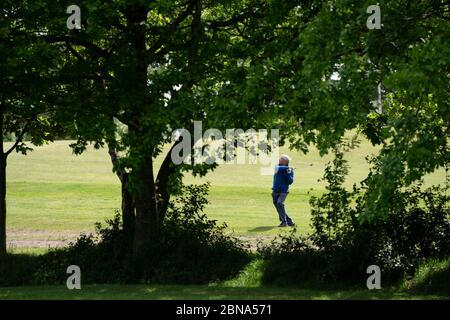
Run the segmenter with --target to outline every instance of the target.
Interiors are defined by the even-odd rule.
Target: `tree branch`
[[[90,42],[89,41],[74,37],[75,36],[64,35],[60,36],[50,35],[44,35],[43,38],[49,42],[52,43],[57,43],[61,42],[68,43],[75,45],[78,45],[86,48],[87,49],[91,50],[101,56],[107,58],[111,55],[110,54],[109,52]]]
[[[168,187],[170,180],[170,176],[177,170],[176,165],[172,162],[171,155],[172,151],[177,144],[181,142],[181,140],[177,140],[172,146],[166,155],[159,169],[155,184],[156,193],[159,195],[158,203],[158,207],[160,216],[160,219],[163,219],[167,210],[170,198],[170,195],[168,191]]]
[[[110,157],[112,163],[114,168],[116,166],[119,160],[119,156],[116,149],[112,147],[112,146],[109,142],[108,144],[108,153]],[[124,175],[127,173],[121,170],[116,170],[116,174],[120,181],[123,183]]]
[[[187,2],[188,6],[185,11],[182,12],[179,16],[175,18],[173,22],[163,29],[165,30],[164,37],[160,37],[147,51],[149,53],[154,53],[163,46],[169,36],[173,34],[177,29],[177,28],[181,23],[183,21],[190,15],[191,15],[197,3],[197,0],[191,0]]]
[[[28,121],[18,136],[17,136],[16,140],[11,148],[7,151],[4,154],[5,157],[8,157],[10,153],[12,153],[22,141],[31,123],[31,121]]]
[[[261,12],[262,11],[255,11],[254,8],[249,8],[246,12],[239,15],[234,16],[227,20],[215,21],[207,21],[206,23],[208,27],[208,28],[215,29],[227,27],[232,26],[240,22],[242,22],[249,18],[260,18],[264,16]]]
[[[66,46],[69,52],[73,54],[78,60],[84,63],[86,63],[86,61],[84,57],[75,50],[72,46],[70,42],[66,41]]]
[[[66,41],[66,46],[69,52],[76,57],[79,61],[83,63],[88,64],[88,63],[84,57],[71,45],[71,43]],[[99,80],[110,80],[114,78],[109,74],[108,74],[106,70],[103,71],[95,72],[94,79]]]

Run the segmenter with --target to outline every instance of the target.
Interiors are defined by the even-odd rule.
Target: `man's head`
[[[288,166],[291,159],[288,155],[282,155],[279,160],[279,165],[284,166]]]

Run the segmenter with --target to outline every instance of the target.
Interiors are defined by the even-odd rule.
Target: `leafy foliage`
[[[290,51],[285,51],[286,46],[282,46],[272,54],[281,60],[283,56],[287,69],[292,71],[287,76],[279,73],[273,105],[282,105],[280,126],[293,147],[306,151],[312,143],[323,153],[327,153],[337,145],[348,130],[359,129],[375,144],[380,144],[382,148],[377,160],[377,169],[367,181],[369,188],[366,199],[367,213],[365,218],[370,220],[387,213],[392,202],[391,196],[396,190],[419,180],[426,174],[449,165],[448,133],[449,121],[448,77],[449,47],[444,39],[449,38],[449,5],[445,1],[423,0],[407,3],[400,1],[379,1],[382,17],[382,30],[367,30],[366,23],[368,16],[366,10],[372,1],[349,0],[345,1],[324,1],[300,25],[301,30]],[[295,24],[287,17],[288,33],[295,34]]]
[[[399,281],[403,276],[412,274],[419,264],[427,259],[446,258],[450,255],[450,221],[449,198],[444,187],[430,187],[424,191],[420,184],[398,191],[392,195],[391,206],[387,214],[369,222],[361,217],[367,214],[364,198],[366,193],[364,189],[356,188],[350,193],[342,185],[348,170],[341,148],[335,148],[336,157],[326,168],[324,177],[328,184],[326,193],[320,197],[311,197],[313,233],[306,238],[298,237],[294,232],[274,240],[270,245],[259,250],[266,262],[265,281],[269,283],[283,283],[287,285],[335,285],[344,283],[363,284],[366,270],[369,265],[376,264],[382,268],[384,281]],[[288,273],[288,281],[283,281]]]
[[[25,135],[35,145],[41,145],[53,139],[56,134],[61,133],[62,129],[53,117],[55,113],[54,102],[56,98],[56,85],[60,78],[58,67],[62,59],[60,52],[56,47],[50,46],[37,35],[35,31],[38,27],[39,22],[32,18],[37,12],[32,5],[28,6],[27,1],[19,4],[15,1],[2,1],[0,21],[0,55],[3,57],[0,62],[0,112],[2,124],[2,135],[14,134],[17,144],[13,150],[25,154],[31,149],[24,140]]]

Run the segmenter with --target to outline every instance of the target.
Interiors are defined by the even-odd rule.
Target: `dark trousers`
[[[291,219],[288,215],[285,209],[285,201],[288,194],[289,193],[278,193],[274,192],[272,193],[273,203],[278,213],[280,222],[281,222],[288,225],[292,225],[293,223]]]

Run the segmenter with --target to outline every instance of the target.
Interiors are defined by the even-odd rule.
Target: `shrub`
[[[5,286],[20,286],[29,284],[33,282],[33,276],[37,267],[36,260],[37,256],[25,254],[8,254],[5,256],[0,256],[0,287]]]
[[[434,187],[422,191],[419,184],[408,189],[402,192],[398,192],[395,197],[397,204],[394,209],[388,215],[385,220],[380,223],[380,249],[377,255],[377,259],[387,270],[397,271],[398,274],[404,272],[409,273],[413,272],[417,265],[423,261],[430,258],[444,258],[450,255],[450,213],[447,208],[448,198],[442,188]]]
[[[250,258],[243,243],[225,233],[226,224],[218,225],[215,220],[211,220],[202,212],[207,202],[206,196],[208,189],[207,185],[200,186],[187,186],[183,188],[182,195],[178,197],[170,204],[168,212],[164,222],[162,236],[149,253],[149,257],[146,263],[154,267],[148,268],[143,278],[147,281],[152,281],[162,283],[207,283],[213,281],[221,281],[237,274],[242,267],[249,262]],[[155,259],[155,253],[161,259]]]
[[[310,201],[312,217],[311,221],[313,233],[306,237],[299,237],[293,233],[280,237],[258,252],[267,260],[264,279],[268,283],[287,284],[301,286],[311,282],[317,285],[326,285],[331,283],[364,284],[367,277],[365,268],[376,263],[382,268],[384,283],[401,280],[402,276],[413,273],[418,264],[430,258],[444,258],[450,256],[450,213],[447,206],[449,199],[443,187],[432,187],[423,191],[420,182],[410,187],[397,190],[392,196],[392,202],[387,213],[375,219],[365,219],[365,191],[354,187],[351,192],[342,187],[349,169],[341,151],[335,149],[336,157],[326,168],[324,178],[327,182],[326,192],[320,197],[312,197]]]
[[[314,247],[309,238],[296,236],[296,230],[294,229],[289,233],[279,235],[268,244],[260,245],[257,252],[264,261],[264,267],[262,279],[263,284],[282,286],[291,286],[308,288],[321,286],[325,284],[327,280],[324,272],[328,263],[325,255]]]

